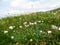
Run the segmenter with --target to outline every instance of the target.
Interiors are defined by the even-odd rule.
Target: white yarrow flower
[[[25,27],[29,27],[29,25],[25,25]]]
[[[47,31],[48,33],[52,33],[52,31]]]
[[[42,31],[43,30],[39,31],[42,32]]]
[[[37,22],[34,22],[34,24],[37,24]]]
[[[34,23],[29,22],[30,25],[34,25]]]
[[[58,27],[54,25],[51,25],[52,29],[58,29]]]
[[[60,30],[60,26],[58,29]]]
[[[40,23],[42,21],[37,21]]]
[[[8,33],[8,31],[4,31],[4,34]]]
[[[9,26],[9,29],[12,29],[10,30],[14,29],[15,26]]]
[[[33,23],[29,22],[30,25]]]
[[[19,28],[22,28],[22,26],[19,26]]]
[[[11,36],[11,39],[14,39],[14,36]]]
[[[23,23],[24,25],[28,23],[26,22]]]

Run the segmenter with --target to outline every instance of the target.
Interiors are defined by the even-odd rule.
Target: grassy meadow
[[[0,45],[60,45],[60,8],[54,10],[43,12],[37,12],[29,14],[19,15],[21,16],[8,17],[0,19]]]

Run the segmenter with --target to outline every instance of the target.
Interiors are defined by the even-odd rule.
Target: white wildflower
[[[34,24],[37,24],[37,22],[34,22]]]
[[[60,26],[58,29],[60,30]]]
[[[29,22],[30,25],[34,25],[34,23]]]
[[[22,28],[22,26],[19,26],[19,28]]]
[[[48,33],[52,33],[52,31],[47,31]]]
[[[14,39],[14,36],[11,36],[11,39]]]
[[[58,27],[54,25],[51,25],[52,29],[58,29]]]
[[[39,31],[42,32],[42,31],[43,30]]]
[[[14,29],[15,26],[9,26],[9,29],[12,29],[10,30]]]
[[[8,33],[8,31],[4,31],[4,34]]]
[[[42,21],[37,21],[40,23]]]
[[[23,23],[24,25],[28,23],[26,22]]]
[[[25,27],[29,27],[29,25],[25,25]]]
[[[31,22],[28,23],[31,25]]]

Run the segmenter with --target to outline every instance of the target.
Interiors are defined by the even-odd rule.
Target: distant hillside
[[[51,11],[43,12],[35,12],[30,14],[26,14],[18,16],[4,18],[0,19],[0,45],[60,45],[60,8],[52,10]]]

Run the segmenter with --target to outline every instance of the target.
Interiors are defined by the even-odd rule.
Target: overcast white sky
[[[4,16],[8,16],[4,14],[10,13],[10,14],[14,13],[12,14],[21,13],[27,12],[40,11],[44,11],[52,9],[59,7],[60,7],[60,0],[0,0],[0,17]]]

